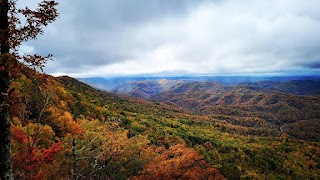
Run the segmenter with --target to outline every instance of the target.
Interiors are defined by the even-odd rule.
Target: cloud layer
[[[46,72],[55,75],[66,74],[79,77],[92,76],[108,76],[163,73],[204,74],[271,74],[275,73],[320,74],[320,19],[320,0],[271,0],[267,1],[259,0],[218,0],[214,1],[204,0],[199,1],[185,0],[142,0],[134,1],[118,0],[64,1],[60,0],[59,10],[61,15],[57,22],[53,23],[45,29],[45,34],[36,41],[29,42],[22,47],[22,51],[44,54],[53,53],[55,60],[47,65]],[[25,0],[21,0],[21,6],[28,4]]]

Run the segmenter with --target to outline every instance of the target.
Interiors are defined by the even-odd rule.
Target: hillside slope
[[[261,88],[273,90],[280,92],[285,93],[296,95],[315,96],[320,96],[320,81],[319,79],[316,79],[312,80],[295,80],[283,82],[265,81],[258,82],[254,83],[243,83],[243,85],[248,85]]]
[[[177,88],[169,91],[165,91],[159,94],[152,96],[150,100],[162,102],[169,102],[200,115],[211,115],[216,119],[226,121],[234,125],[238,125],[248,127],[264,128],[267,130],[272,128],[275,132],[281,126],[288,123],[293,123],[306,120],[320,119],[320,101],[317,97],[307,96],[298,96],[281,93],[277,91],[266,89],[259,87],[245,85],[231,86],[226,86],[210,83],[195,82],[191,83],[185,84]],[[290,135],[301,138],[301,136],[295,136],[294,131],[290,131]],[[315,134],[315,131],[309,131],[305,133]],[[315,138],[314,141],[319,141],[319,138]]]
[[[142,78],[144,79],[135,78],[120,83],[122,79],[116,82],[117,85],[112,88],[114,93],[126,94],[135,97],[148,99],[157,102],[164,102],[197,114],[210,116],[218,121],[236,126],[238,132],[244,134],[242,129],[245,127],[250,131],[245,133],[256,135],[271,135],[278,136],[283,132],[280,127],[287,124],[299,122],[302,127],[307,126],[304,122],[315,122],[308,120],[319,119],[320,112],[318,92],[320,88],[320,81],[315,77],[277,77],[271,78],[219,77],[191,77],[189,78],[176,79]],[[316,134],[315,129],[311,129],[310,131],[306,131],[306,136],[298,135],[298,131],[289,131],[288,134],[300,139],[320,141],[319,137],[311,139],[306,137],[317,137],[312,134]],[[229,82],[229,85],[218,84],[210,81]],[[230,82],[237,83],[232,85]],[[315,127],[319,124],[314,123]],[[249,83],[245,81],[254,81]]]
[[[76,177],[103,179],[135,179],[161,176],[174,178],[179,177],[194,178],[196,174],[201,174],[198,179],[222,178],[235,179],[245,178],[252,179],[283,179],[287,178],[298,179],[318,179],[320,158],[320,144],[315,142],[300,141],[282,134],[281,136],[249,136],[244,134],[249,129],[214,119],[210,116],[193,113],[168,103],[157,103],[122,95],[121,96],[97,90],[70,77],[61,77],[57,78],[43,75],[23,76],[13,84],[17,90],[15,95],[16,105],[11,109],[12,119],[14,169],[16,178],[21,179],[51,178],[66,179]],[[224,87],[217,87],[217,91],[224,91]],[[168,171],[164,168],[170,166],[174,167]],[[217,86],[210,84],[206,86]]]

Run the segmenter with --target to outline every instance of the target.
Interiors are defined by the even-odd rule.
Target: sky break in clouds
[[[59,6],[60,18],[45,29],[45,34],[36,40],[25,44],[20,48],[24,53],[54,54],[54,61],[48,63],[45,72],[54,75],[68,75],[76,77],[101,76],[114,76],[148,74],[174,74],[251,75],[286,74],[297,74],[320,75],[320,19],[320,0],[271,0],[267,1],[261,0],[174,0],[93,0],[89,1],[81,0],[58,0]],[[19,0],[20,5],[34,7],[38,0]]]

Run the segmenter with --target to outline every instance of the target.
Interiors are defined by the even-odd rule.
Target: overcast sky
[[[145,74],[197,74],[230,75],[309,74],[320,74],[320,0],[194,0],[58,0],[60,17],[57,21],[45,28],[45,34],[41,36],[35,41],[28,42],[20,49],[26,53],[36,53],[45,55],[51,52],[54,56],[54,61],[48,63],[45,72],[54,75],[69,75],[75,77],[104,76],[115,76]],[[33,7],[37,0],[19,0],[20,6],[27,6]]]

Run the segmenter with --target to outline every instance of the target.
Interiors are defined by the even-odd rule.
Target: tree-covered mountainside
[[[247,117],[245,116],[253,116],[261,118],[279,125],[308,119],[320,118],[319,114],[320,110],[320,102],[317,97],[307,96],[297,96],[275,92],[256,87],[246,86],[239,86],[225,87],[218,84],[194,82],[183,85],[176,89],[170,91],[166,91],[152,97],[152,99],[164,102],[167,101],[173,102],[179,106],[192,111],[198,114],[216,114]]]
[[[219,121],[234,125],[241,130],[238,132],[242,134],[261,135],[270,135],[279,136],[282,132],[281,127],[291,123],[296,123],[301,121],[300,126],[304,127],[313,124],[316,128],[304,131],[304,135],[297,131],[288,131],[287,133],[292,136],[300,139],[316,141],[320,141],[319,136],[314,136],[317,132],[318,124],[313,122],[320,118],[320,103],[319,98],[316,94],[320,86],[320,81],[316,79],[310,80],[300,80],[280,81],[278,78],[274,81],[264,81],[252,83],[242,83],[234,85],[225,85],[207,81],[201,81],[179,80],[159,79],[139,80],[120,84],[112,91],[116,93],[122,93],[137,97],[145,98],[152,101],[170,103],[176,106],[199,115],[207,115]],[[246,127],[249,131],[243,131],[242,127]]]
[[[320,97],[320,80],[316,78],[317,79],[303,80],[295,80],[282,82],[268,81],[264,81],[253,83],[243,83],[243,85],[248,85],[261,88],[268,89],[280,92],[285,93],[296,95],[315,96],[316,96]]]
[[[277,179],[318,179],[320,172],[320,146],[318,142],[303,141],[287,135],[290,125],[283,127],[283,134],[278,130],[269,128],[272,121],[265,121],[261,118],[251,119],[251,123],[260,122],[259,126],[240,125],[227,120],[233,117],[241,122],[241,115],[225,115],[223,120],[221,114],[209,113],[198,113],[176,106],[177,103],[165,102],[154,102],[125,95],[119,95],[98,90],[67,76],[57,78],[36,73],[23,75],[11,84],[15,89],[13,100],[15,105],[10,108],[12,123],[12,151],[14,176],[18,179],[155,179]],[[214,94],[225,91],[226,87],[213,83],[204,83],[203,87],[190,86],[198,90],[216,87]]]

